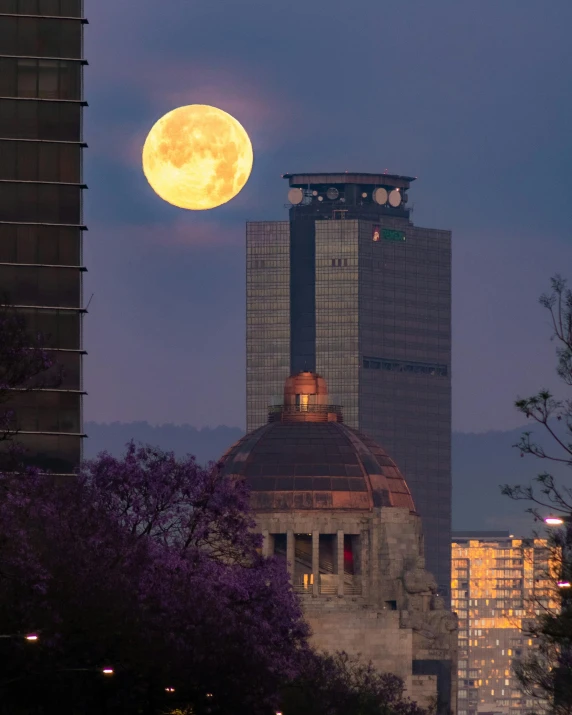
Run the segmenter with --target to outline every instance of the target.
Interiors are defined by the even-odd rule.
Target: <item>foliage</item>
[[[58,384],[61,377],[60,372],[55,365],[51,352],[46,349],[46,337],[40,334],[31,336],[24,319],[8,302],[8,298],[4,297],[0,306],[0,404],[5,406],[0,412],[0,442],[8,439],[15,433],[14,414],[8,403],[16,391],[25,391]]]
[[[52,705],[70,703],[68,713],[81,706],[81,713],[101,712],[103,701],[107,712],[161,712],[168,705],[183,708],[192,706],[194,712],[268,712],[283,680],[298,674],[300,653],[305,649],[307,629],[283,567],[258,555],[260,537],[253,533],[245,484],[223,478],[215,465],[203,470],[192,457],[178,461],[172,454],[130,444],[123,460],[104,454],[83,467],[77,479],[61,482],[30,471],[0,476],[0,633],[15,633],[41,629],[41,641],[33,646],[23,641],[0,643],[11,656],[0,679],[1,700],[9,713],[24,700],[47,711]],[[117,675],[104,681],[99,670],[111,663]],[[174,693],[166,694],[165,687],[176,688]],[[42,682],[43,688],[25,687]]]
[[[540,614],[536,622],[530,625],[529,632],[536,639],[537,649],[515,664],[515,672],[525,693],[548,705],[538,707],[563,715],[572,714],[572,601],[568,590],[556,588],[556,580],[572,580],[572,486],[561,484],[547,471],[537,476],[533,485],[502,486],[502,492],[513,499],[530,501],[532,505],[528,510],[536,520],[543,520],[543,512],[563,517],[564,528],[550,531],[547,536],[552,554],[552,560],[559,564],[553,576],[554,586],[560,607],[553,611],[544,603],[538,603]],[[516,401],[516,408],[528,419],[540,426],[551,442],[555,451],[550,451],[534,439],[531,431],[525,432],[517,446],[522,456],[529,455],[550,462],[572,467],[572,399],[558,400],[547,390],[541,390],[536,395]],[[541,296],[540,303],[550,312],[553,329],[553,338],[557,343],[557,373],[566,386],[572,386],[572,292],[562,277],[556,275],[552,280],[552,293]]]
[[[284,715],[424,715],[425,711],[417,705],[404,697],[404,685],[401,679],[393,675],[376,671],[371,664],[365,664],[358,659],[343,652],[332,654],[308,652],[305,657],[305,664],[302,674],[284,690]]]

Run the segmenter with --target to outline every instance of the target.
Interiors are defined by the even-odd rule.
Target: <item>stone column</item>
[[[271,539],[268,530],[264,530],[262,533],[263,538],[262,551],[263,558],[267,558],[272,555],[270,552],[270,543]]]
[[[319,535],[320,537],[319,531],[312,531],[312,565],[313,583],[313,587],[312,591],[314,596],[318,596],[319,592]]]
[[[287,533],[287,553],[286,553],[288,565],[288,571],[292,584],[294,581],[295,554],[295,538],[293,530],[288,530]]]
[[[342,530],[338,530],[337,535],[337,556],[338,578],[338,596],[344,596],[344,533]]]

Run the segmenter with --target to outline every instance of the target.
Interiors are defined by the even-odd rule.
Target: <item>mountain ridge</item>
[[[534,527],[531,516],[525,513],[528,504],[511,500],[500,493],[500,484],[528,484],[546,467],[538,459],[520,457],[519,450],[514,447],[523,432],[534,428],[529,425],[506,431],[492,430],[481,433],[454,432],[452,436],[453,512],[453,530],[485,530],[506,529],[523,536],[528,535]],[[114,422],[108,423],[86,422],[85,430],[88,435],[84,447],[84,457],[91,460],[102,450],[120,457],[131,438],[137,442],[149,443],[166,451],[173,451],[179,458],[192,453],[202,465],[218,459],[245,433],[240,427],[221,426],[197,428],[187,424],[179,425],[173,424],[151,425],[143,420],[129,423]],[[552,471],[559,478],[570,478],[569,470],[561,468]]]

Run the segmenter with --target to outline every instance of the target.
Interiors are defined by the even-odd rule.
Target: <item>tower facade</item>
[[[56,362],[63,370],[62,379],[52,388],[16,394],[10,403],[19,430],[18,439],[27,449],[29,460],[42,468],[58,474],[70,474],[81,459],[82,425],[82,256],[82,193],[84,188],[82,174],[83,51],[83,0],[0,0],[0,287],[3,297],[22,314],[31,332],[43,334]]]
[[[289,221],[247,223],[247,424],[249,431],[265,423],[268,405],[274,403],[288,374],[304,370],[317,371],[327,380],[333,402],[343,405],[346,424],[370,435],[394,456],[410,487],[424,526],[428,569],[436,575],[441,593],[447,597],[450,589],[451,466],[451,232],[415,227],[411,220],[407,192],[414,178],[383,174],[342,174],[286,174],[289,181]]]

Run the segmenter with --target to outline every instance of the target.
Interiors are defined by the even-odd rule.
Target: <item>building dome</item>
[[[228,450],[222,459],[224,474],[245,478],[251,489],[251,505],[258,512],[310,509],[339,509],[368,511],[375,507],[400,507],[415,512],[413,500],[404,478],[394,462],[380,446],[367,436],[343,424],[341,407],[329,404],[326,381],[314,373],[303,372],[286,379],[283,404],[271,407],[267,424],[249,433]]]

